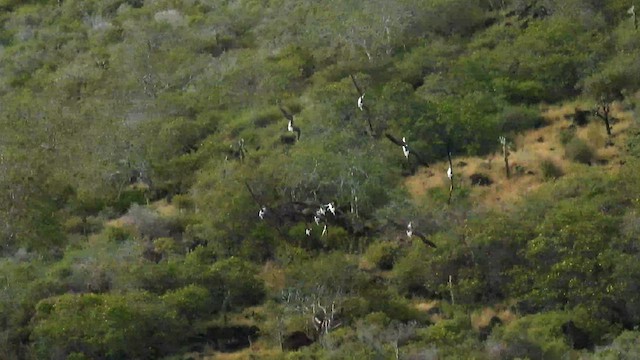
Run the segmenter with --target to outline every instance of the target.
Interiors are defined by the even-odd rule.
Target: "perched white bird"
[[[293,123],[292,119],[291,121],[290,119],[288,122],[287,130],[290,132],[294,132]]]
[[[407,144],[406,143],[406,138],[404,137],[403,136],[402,141],[403,142],[402,149],[403,153],[405,157],[406,158],[408,159],[410,152]]]
[[[311,229],[310,228],[306,228],[305,231],[306,236],[310,236],[311,232]]]
[[[323,206],[322,206],[316,211],[316,215],[319,217],[323,216],[327,213],[326,212]]]
[[[335,208],[333,202],[331,202],[326,205],[327,210],[331,212],[334,216],[336,215],[335,210]]]
[[[362,111],[364,110],[363,105],[364,107],[363,100],[365,95],[364,93],[358,98],[357,103],[358,108]]]
[[[258,214],[260,219],[263,220],[265,215],[267,211],[266,207],[263,206],[260,210]]]
[[[450,165],[447,171],[447,177],[451,180],[453,176],[453,174],[451,166]]]
[[[627,13],[631,15],[635,15],[635,5],[633,5],[628,9]]]
[[[327,232],[327,225],[325,224],[323,228],[323,230],[321,236],[324,236]]]
[[[320,217],[316,215],[315,217],[314,215],[314,222],[317,224],[315,225],[319,225],[320,221]]]
[[[437,245],[428,239],[427,240],[427,236],[423,233],[419,231],[414,231],[412,224],[412,222],[409,222],[406,229],[406,233],[408,238],[411,239],[414,235],[418,237],[427,245],[434,248],[437,248]]]

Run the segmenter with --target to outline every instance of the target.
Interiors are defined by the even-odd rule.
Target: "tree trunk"
[[[503,145],[503,154],[505,165],[505,170],[507,179],[511,178],[510,177],[510,170],[508,158],[509,154],[506,143],[504,144]]]

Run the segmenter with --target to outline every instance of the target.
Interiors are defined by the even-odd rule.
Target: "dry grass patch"
[[[542,161],[550,161],[569,177],[572,169],[577,169],[569,159],[565,158],[565,148],[560,139],[560,133],[572,126],[572,120],[567,118],[568,114],[573,114],[576,108],[589,109],[585,104],[574,102],[558,106],[551,106],[541,110],[547,125],[518,135],[511,139],[512,144],[509,158],[511,178],[506,178],[503,156],[496,145],[496,152],[482,157],[453,157],[455,184],[471,187],[471,198],[475,203],[492,208],[504,209],[510,206],[524,195],[536,189],[549,179],[544,176],[541,167]],[[613,126],[613,138],[614,146],[605,146],[608,140],[602,120],[593,118],[587,126],[577,128],[575,136],[584,141],[594,149],[594,164],[608,170],[616,171],[619,167],[621,153],[627,137],[627,130],[631,124],[632,112],[624,112],[620,104],[614,104],[612,112],[617,119]],[[404,183],[415,201],[419,201],[432,189],[441,188],[446,192],[450,184],[446,176],[448,165],[447,160],[431,164],[431,168],[422,168],[413,176],[407,178]],[[486,175],[494,182],[488,186],[472,186],[469,176],[475,173]],[[460,166],[461,161],[467,165]]]
[[[178,211],[176,207],[174,205],[170,204],[165,200],[167,199],[163,199],[158,201],[151,204],[150,207],[153,209],[162,216],[165,217],[171,217],[177,215]]]
[[[499,318],[503,324],[507,324],[511,322],[516,319],[516,315],[512,313],[509,309],[505,309],[500,306],[496,308],[486,307],[479,311],[471,314],[471,322],[472,328],[477,331],[484,327],[488,326],[490,323],[492,318],[495,317]]]

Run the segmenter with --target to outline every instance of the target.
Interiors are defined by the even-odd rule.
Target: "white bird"
[[[364,110],[364,106],[363,101],[365,95],[364,93],[358,98],[357,103],[358,108],[362,111]]]
[[[631,15],[635,15],[635,5],[633,5],[628,9],[627,13]]]
[[[327,225],[325,224],[323,228],[323,230],[321,236],[324,236],[327,232]]]
[[[447,172],[447,177],[451,180],[453,176],[453,174],[451,166],[449,166]]]
[[[311,232],[311,229],[310,228],[306,228],[305,231],[306,236],[310,236]]]
[[[409,222],[407,226],[407,228],[406,233],[409,238],[411,238],[413,234],[412,222]]]
[[[316,215],[320,217],[325,215],[326,213],[326,212],[323,206],[322,206],[316,211]]]
[[[294,125],[294,119],[293,114],[290,113],[282,107],[280,107],[280,109],[284,116],[288,121],[287,129],[289,132],[293,132],[297,133],[297,139],[299,140],[301,133],[301,132],[300,128]]]
[[[335,210],[335,208],[333,202],[331,202],[326,205],[328,211],[330,211],[334,216],[336,215]]]
[[[265,215],[267,211],[266,207],[263,206],[260,210],[258,214],[260,219],[263,220]]]
[[[320,217],[316,215],[315,217],[314,215],[314,220],[317,226],[318,224],[319,226],[320,221]]]
[[[408,159],[410,152],[408,146],[406,142],[406,138],[404,137],[403,136],[402,141],[404,145],[402,145],[402,150],[405,157],[406,158]]]

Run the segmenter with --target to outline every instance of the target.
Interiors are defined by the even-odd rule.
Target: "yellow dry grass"
[[[571,171],[576,168],[571,161],[565,158],[564,146],[560,143],[560,132],[571,125],[571,121],[564,116],[573,113],[576,107],[588,108],[577,103],[568,103],[561,106],[552,106],[541,110],[541,114],[547,120],[547,125],[541,128],[528,131],[513,138],[509,159],[511,178],[507,179],[505,172],[505,165],[502,153],[498,152],[480,157],[454,157],[454,185],[471,187],[471,198],[473,202],[490,208],[505,209],[509,207],[524,195],[536,189],[544,183],[539,164],[544,160],[550,160],[563,170],[566,176],[571,176]],[[587,126],[577,129],[576,136],[584,140],[595,149],[595,164],[608,171],[616,171],[620,164],[620,158],[630,124],[631,114],[624,111],[618,104],[614,104],[611,111],[617,119],[613,125],[613,146],[605,146],[608,140],[602,121],[594,118]],[[414,175],[407,178],[404,183],[415,201],[420,201],[431,189],[439,187],[447,191],[449,183],[446,173],[448,166],[447,160],[432,164],[430,168],[422,168]],[[472,185],[469,176],[476,173],[488,176],[494,183],[489,186],[480,186]]]
[[[516,319],[516,316],[508,309],[503,308],[499,306],[495,308],[489,307],[483,308],[480,312],[476,312],[471,314],[471,324],[473,329],[478,330],[481,328],[486,327],[494,316],[498,317],[502,322],[503,324],[507,324],[511,322]]]
[[[121,217],[107,221],[105,224],[106,227],[112,227],[121,228],[129,226],[130,226],[134,225],[132,221],[128,216],[124,215]]]
[[[438,301],[433,300],[435,301],[425,302],[420,302],[415,304],[414,307],[419,311],[423,312],[427,312],[438,305]]]
[[[439,305],[439,301],[422,302],[415,303],[414,306],[418,311],[427,313],[428,312]],[[443,320],[443,318],[442,314],[438,313],[434,313],[429,316],[429,320],[433,323],[436,323],[442,320]]]
[[[170,217],[174,216],[178,213],[178,209],[173,205],[168,203],[166,199],[162,199],[151,204],[151,208],[158,212],[161,216],[166,217]]]

